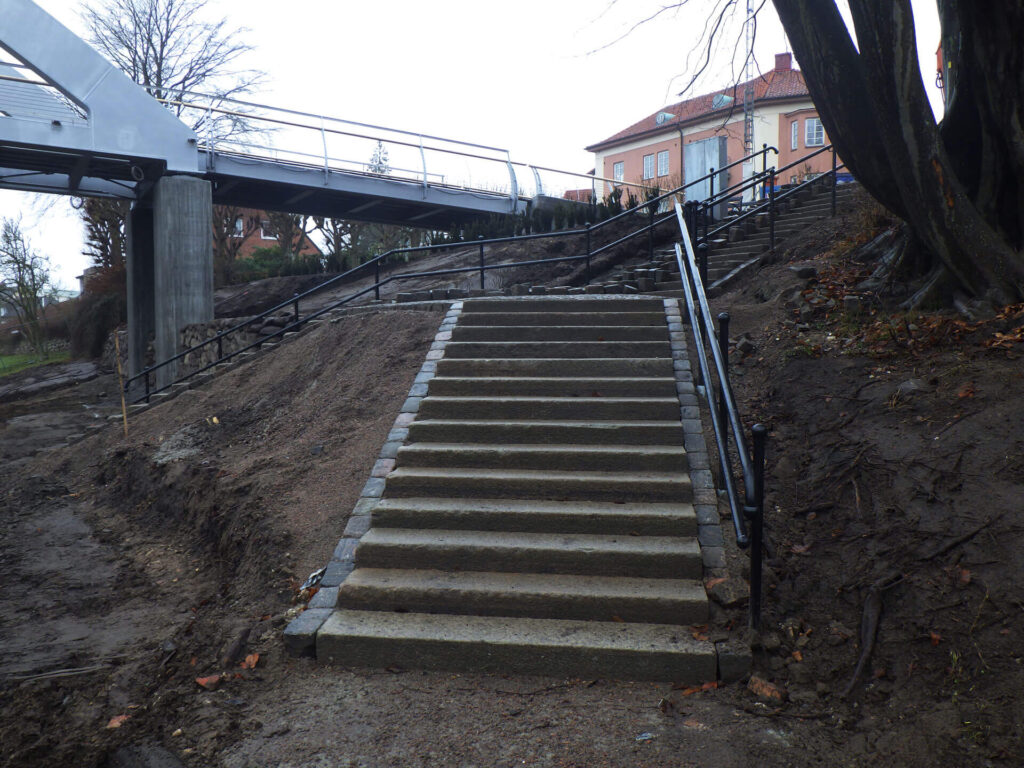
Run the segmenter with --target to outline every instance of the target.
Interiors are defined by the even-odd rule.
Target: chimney
[[[792,69],[792,54],[788,52],[786,53],[780,53],[775,55],[775,65],[774,69],[777,71],[787,71]]]

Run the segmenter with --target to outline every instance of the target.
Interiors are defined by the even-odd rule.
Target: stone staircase
[[[682,337],[677,303],[655,298],[576,296],[570,297],[466,300],[431,362],[425,396],[413,405],[415,412],[389,473],[354,552],[354,563],[338,581],[332,612],[314,624],[316,657],[345,665],[700,682],[717,678],[715,645],[693,637],[690,627],[708,621],[708,605],[702,579],[702,557],[682,415],[695,406],[681,406],[676,369],[689,365],[672,359]]]
[[[709,253],[708,289],[720,287],[745,268],[754,265],[768,252],[770,244],[770,229],[766,213],[736,224],[726,234],[711,242],[711,249]],[[623,286],[624,290],[680,296],[683,289],[673,249],[669,248],[655,254],[655,259],[620,268],[606,280],[610,285]],[[784,201],[776,213],[775,234],[776,245],[801,232],[813,223],[831,215],[831,190],[826,188],[804,192],[795,198]],[[837,190],[837,211],[848,208],[860,187],[855,184],[843,184]]]

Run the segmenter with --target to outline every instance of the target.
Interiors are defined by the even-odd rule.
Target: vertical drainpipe
[[[679,133],[680,145],[679,155],[680,159],[679,165],[680,171],[680,181],[679,186],[685,185],[684,160],[684,151],[683,130],[682,126],[677,124],[677,129]]]

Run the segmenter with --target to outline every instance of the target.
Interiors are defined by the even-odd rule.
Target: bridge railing
[[[233,358],[297,329],[312,320],[371,293],[379,301],[382,288],[394,282],[410,279],[479,272],[480,286],[484,286],[486,273],[490,271],[564,262],[585,261],[588,280],[593,258],[646,234],[648,253],[653,256],[655,230],[674,219],[674,213],[662,213],[676,198],[685,197],[686,189],[707,181],[707,175],[646,201],[636,208],[584,227],[547,233],[502,237],[389,250],[308,290],[244,320],[169,358],[149,366],[126,380],[124,386],[127,398],[132,401],[148,400],[153,395],[170,388]],[[544,239],[561,239],[577,237],[582,252],[572,256],[487,264],[485,247]],[[445,270],[415,271],[382,277],[382,271],[403,256],[467,248],[478,249],[479,259],[476,265]],[[372,273],[374,284],[302,317],[299,306],[314,296]],[[291,312],[293,321],[260,339],[235,349],[226,349],[228,338],[245,332],[267,318],[283,311]],[[178,362],[212,347],[217,351],[213,362],[160,383],[155,380],[163,369],[176,370]],[[618,222],[635,222],[638,216],[645,218],[645,224],[599,245],[595,240],[603,232]],[[744,161],[764,156],[777,149],[766,145]]]
[[[601,177],[514,160],[508,149],[340,118],[265,105],[239,99],[214,97],[193,91],[170,95],[157,92],[157,99],[176,112],[181,119],[193,126],[200,138],[200,148],[207,151],[214,165],[218,155],[282,162],[328,175],[332,173],[365,174],[432,187],[449,188],[517,201],[540,195],[561,196],[568,190],[591,190],[596,199],[597,183],[617,184],[643,190],[643,184],[618,182]]]

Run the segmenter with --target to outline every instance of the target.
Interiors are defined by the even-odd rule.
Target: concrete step
[[[605,444],[682,445],[684,437],[681,421],[602,421],[510,420],[462,419],[457,420],[425,419],[414,421],[409,428],[408,443],[425,442],[498,443],[513,444],[567,444],[596,445]]]
[[[363,568],[359,567],[349,575],[338,593],[338,607],[343,609],[517,617],[674,624],[700,624],[708,620],[708,605],[705,591],[700,581],[683,579],[654,579],[583,575]]]
[[[672,421],[680,419],[678,398],[590,397],[586,398],[509,396],[499,397],[462,397],[428,396],[420,403],[418,417],[425,419],[519,419],[542,420],[667,420]]]
[[[515,573],[629,576],[644,578],[700,578],[702,566],[699,546],[695,540],[676,537],[652,537],[579,534],[382,528],[372,527],[362,538],[356,553],[356,566],[362,568],[401,568],[427,570],[509,572]]]
[[[655,286],[656,290],[663,291],[683,291],[682,280],[668,280],[666,281],[662,281],[656,282]]]
[[[463,317],[471,313],[497,313],[520,312],[536,313],[543,312],[663,312],[663,305],[659,301],[646,298],[602,297],[590,295],[559,298],[514,298],[468,299],[464,301],[460,323]]]
[[[501,444],[419,442],[404,446],[398,451],[396,467],[454,467],[477,468],[538,469],[574,471],[630,471],[685,472],[688,468],[685,450],[680,446],[651,445],[647,446],[613,445],[588,446],[570,445],[507,445]]]
[[[662,357],[576,358],[468,358],[458,359],[447,357],[438,361],[436,372],[438,377],[648,377],[664,377],[674,375],[670,354]]]
[[[369,611],[334,611],[317,634],[316,649],[318,660],[350,666],[399,667],[470,672],[586,677],[614,677],[622,679],[669,681],[690,684],[712,680],[716,678],[717,664],[713,643],[693,639],[688,631],[678,626],[585,621]]]
[[[534,341],[518,342],[480,341],[450,341],[445,348],[445,356],[451,358],[601,358],[670,357],[672,351],[666,337],[664,341]]]
[[[682,503],[629,503],[565,502],[532,500],[415,498],[383,498],[373,510],[372,525],[376,527],[494,531],[514,531],[560,533],[584,532],[603,534],[662,536],[695,536],[698,530],[693,505]]]
[[[635,377],[596,378],[574,377],[449,377],[437,376],[429,382],[429,394],[434,396],[451,395],[472,395],[483,396],[506,395],[580,397],[617,396],[648,397],[670,397],[676,395],[676,383],[674,378],[666,377],[651,378]]]
[[[520,326],[573,325],[598,325],[649,326],[665,327],[666,321],[663,309],[658,311],[638,312],[601,312],[603,311],[565,313],[561,312],[462,312],[457,327],[484,326],[499,326],[516,325]]]
[[[560,326],[555,325],[539,326],[471,326],[457,325],[452,333],[452,342],[486,341],[491,342],[603,342],[609,341],[652,342],[668,340],[667,327],[663,326],[579,326],[572,325]]]
[[[684,473],[654,473],[568,472],[537,470],[500,470],[492,469],[399,467],[387,476],[386,493],[388,497],[504,498],[560,500],[598,500],[618,502],[692,502],[692,490],[689,476]]]

